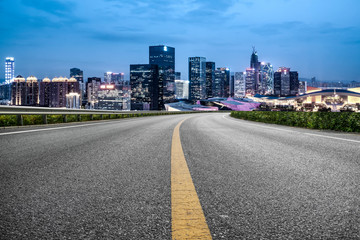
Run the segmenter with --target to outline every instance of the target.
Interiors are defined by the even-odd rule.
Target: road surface
[[[199,202],[200,210],[195,211],[200,223],[207,227],[213,239],[360,239],[360,135],[303,129],[245,121],[231,118],[227,113],[200,114],[160,116],[87,123],[0,129],[0,239],[170,239],[174,237],[175,207],[182,209],[176,199],[176,181],[174,168],[188,168],[190,175],[185,181],[195,187],[192,197]],[[176,165],[172,151],[177,148],[181,159],[181,149],[186,164]],[[176,143],[176,125],[180,141]]]

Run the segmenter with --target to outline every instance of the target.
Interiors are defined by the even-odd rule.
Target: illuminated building
[[[87,94],[88,108],[93,109],[95,108],[95,105],[97,102],[98,97],[97,96],[98,91],[100,88],[101,82],[101,78],[94,77],[90,77],[87,82],[86,87]]]
[[[111,72],[107,72],[105,73],[104,74],[104,81],[105,83],[114,84],[124,84],[124,73],[117,73]]]
[[[101,84],[98,90],[97,91],[97,100],[95,104],[95,108],[97,109],[108,110],[130,110],[131,108],[131,98],[130,100],[131,91],[127,89],[124,89],[121,84]]]
[[[25,105],[26,101],[26,80],[20,75],[15,78],[14,78],[12,83],[11,86],[12,89],[11,94],[11,104],[14,105]]]
[[[40,94],[39,98],[40,106],[45,107],[50,107],[51,95],[51,80],[48,78],[44,78],[40,83]]]
[[[280,67],[277,72],[274,73],[274,94],[278,96],[286,96],[295,95],[299,94],[299,86],[298,73],[293,71],[290,71],[290,68]]]
[[[198,100],[206,98],[206,58],[202,57],[189,57],[188,61],[189,65],[189,98],[192,102],[196,102]]]
[[[234,75],[234,97],[237,98],[241,98],[245,97],[246,93],[245,84],[245,77],[246,73],[244,72],[235,72]]]
[[[261,62],[260,67],[260,88],[257,92],[257,93],[265,95],[273,95],[274,91],[274,75],[273,66],[269,63]]]
[[[251,96],[255,95],[256,91],[256,76],[255,78],[256,72],[254,68],[247,68],[245,74],[245,94],[249,96]]]
[[[230,69],[228,68],[217,68],[214,73],[215,77],[214,79],[212,91],[213,91],[213,97],[230,97]]]
[[[260,67],[261,63],[259,62],[257,52],[255,49],[255,47],[253,47],[253,52],[251,56],[250,64],[250,68],[255,70],[254,71],[253,75],[254,87],[253,91],[256,95],[256,93],[260,93],[258,92],[261,88],[260,79]]]
[[[176,99],[181,100],[185,100],[189,98],[189,81],[185,80],[175,80],[176,90]]]
[[[13,57],[7,57],[5,60],[5,84],[9,84],[12,83],[15,77],[15,62]]]
[[[160,96],[159,92],[161,88],[159,81],[159,75],[158,65],[152,64],[131,64],[130,67],[130,75],[131,97],[131,110],[161,110],[163,101],[162,96]]]
[[[86,103],[86,85],[84,81],[83,72],[83,71],[78,68],[71,68],[70,71],[70,76],[68,77],[72,78],[72,77],[76,79],[79,83],[81,96],[80,95],[81,100],[85,100]]]
[[[306,93],[307,89],[307,82],[305,81],[299,81],[299,94],[302,95]]]
[[[174,102],[175,98],[175,48],[163,45],[157,46],[149,46],[149,64],[158,65],[159,74],[159,95],[164,100],[160,104],[162,109],[164,103]]]
[[[39,103],[39,87],[38,82],[36,77],[32,76],[28,77],[25,82],[25,80],[26,79],[21,76],[19,76],[15,78],[12,84],[12,102],[11,100],[12,105],[31,106],[37,106]]]
[[[66,107],[67,105],[67,97],[66,99],[67,94],[72,93],[76,93],[80,94],[80,89],[79,82],[74,78],[66,79],[68,78],[58,77],[60,78],[55,78],[51,81],[50,90],[51,94],[50,101],[50,107]]]
[[[80,107],[80,95],[81,94],[72,92],[67,94],[66,95],[66,108],[75,109],[79,109]]]
[[[213,96],[213,84],[215,80],[215,62],[206,62],[206,98],[212,98]]]
[[[335,112],[344,111],[353,111],[360,112],[360,88],[350,88],[346,90],[342,89],[328,89],[324,90],[317,88],[311,87],[307,87],[307,91],[304,95],[293,96],[275,97],[271,96],[255,95],[252,100],[266,104],[269,108],[280,109],[289,109],[299,111],[331,111]]]

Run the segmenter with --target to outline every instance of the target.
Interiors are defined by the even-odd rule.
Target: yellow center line
[[[183,151],[180,138],[180,126],[186,120],[183,120],[175,127],[172,138],[171,159],[171,197],[172,219],[172,240],[195,239],[212,239],[200,202],[195,189],[185,157]]]

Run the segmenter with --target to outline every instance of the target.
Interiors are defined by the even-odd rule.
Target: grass
[[[360,113],[350,112],[271,112],[265,111],[237,112],[233,111],[235,112],[231,112],[231,116],[235,118],[260,122],[276,124],[299,127],[314,129],[325,129],[338,131],[351,132],[360,132]]]

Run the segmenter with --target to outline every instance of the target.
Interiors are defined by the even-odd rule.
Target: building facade
[[[261,62],[260,69],[260,88],[258,92],[258,93],[264,95],[273,95],[274,93],[274,73],[273,66],[269,63]]]
[[[9,84],[13,82],[15,77],[15,61],[13,57],[7,57],[5,60],[5,84]]]
[[[189,57],[188,61],[189,67],[189,98],[192,102],[196,102],[198,100],[206,98],[206,58],[204,57]]]
[[[246,72],[235,72],[234,75],[234,97],[237,98],[241,98],[245,97],[246,94],[245,81]]]
[[[158,72],[159,78],[159,96],[161,96],[164,102],[160,104],[163,109],[163,103],[167,103],[174,102],[175,98],[175,48],[168,46],[162,45],[157,46],[149,46],[149,64],[158,65],[159,73]]]
[[[298,73],[294,71],[290,71],[290,68],[282,67],[280,67],[277,72],[274,73],[274,94],[278,96],[293,96],[299,94],[299,84]]]
[[[215,62],[206,62],[206,98],[212,98],[213,96],[213,84],[215,80]]]
[[[159,74],[158,65],[154,64],[131,64],[130,67],[130,75],[131,97],[131,110],[162,110],[163,101],[162,97],[159,93],[162,83],[159,82]]]

